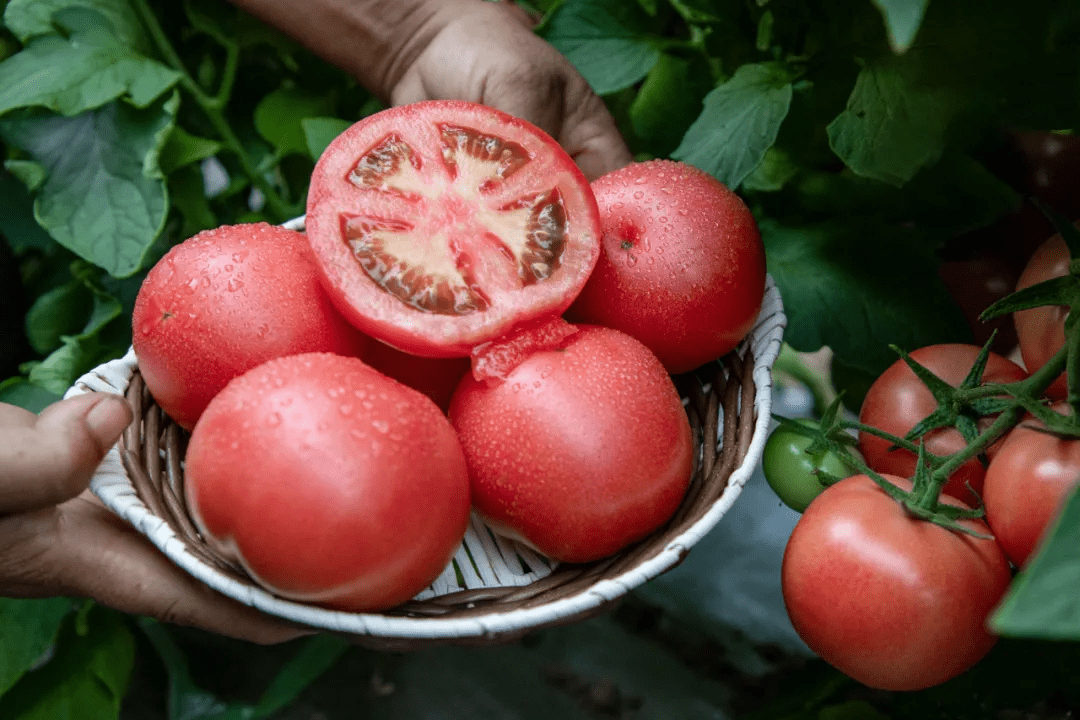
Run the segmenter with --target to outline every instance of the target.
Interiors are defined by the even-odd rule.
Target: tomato
[[[901,437],[936,408],[937,404],[929,390],[903,360],[898,360],[873,382],[864,400],[860,412],[860,422]],[[980,349],[972,345],[956,344],[942,344],[923,347],[908,354],[954,388],[962,382],[973,365]],[[892,449],[888,441],[863,431],[859,436],[858,447],[869,467],[878,472],[913,478],[917,461],[914,453],[903,449]],[[966,502],[977,503],[967,485],[980,493],[986,468],[978,458],[972,458],[953,473],[943,491]],[[941,428],[928,433],[922,440],[929,452],[938,455],[952,454],[963,449],[967,444],[959,431],[953,428]],[[1027,376],[1022,368],[996,353],[991,353],[983,377],[987,383],[1007,383],[1023,380]],[[996,443],[987,451],[991,458],[1000,443]]]
[[[369,344],[363,358],[366,363],[388,376],[424,394],[434,401],[444,412],[448,410],[451,398],[460,380],[470,370],[470,358],[434,358],[422,357],[405,353],[380,342],[374,341]]]
[[[1030,417],[1010,431],[987,470],[983,495],[987,521],[1003,551],[1016,566],[1022,567],[1033,554],[1043,534],[1060,511],[1067,496],[1080,482],[1080,438],[1065,437],[1047,432],[1044,424]]]
[[[1030,373],[1041,367],[1063,347],[1065,342],[1064,325],[1069,309],[1064,306],[1043,306],[1017,312],[1013,314],[1022,358]],[[1050,279],[1068,275],[1070,258],[1068,248],[1059,233],[1046,240],[1033,254],[1018,280],[1016,289],[1020,290]],[[1046,391],[1047,396],[1062,400],[1067,394],[1067,376],[1063,372]]]
[[[582,327],[543,349],[534,344],[505,376],[480,379],[467,374],[453,397],[449,415],[467,458],[475,509],[495,528],[562,562],[586,562],[608,556],[656,530],[674,514],[687,490],[692,469],[693,444],[689,423],[678,393],[662,365],[646,347],[629,336],[610,328]],[[538,333],[559,337],[542,327]]]
[[[985,321],[980,319],[980,314],[992,304],[1014,291],[1020,272],[1008,261],[1003,253],[983,250],[961,259],[951,260],[939,266],[939,273],[953,299],[964,315],[976,344],[982,346],[994,336],[993,350],[1006,355],[1018,344],[1013,321],[1007,314]]]
[[[209,544],[244,566],[255,580],[282,597],[349,611],[367,611],[390,607],[414,597],[443,570],[463,538],[469,515],[468,477],[462,450],[445,416],[428,398],[377,372],[355,358],[310,352],[268,361],[234,380],[211,402],[193,430],[186,458],[186,492],[192,516]]]
[[[595,270],[567,317],[575,322],[601,324],[630,334],[648,346],[672,373],[687,372],[734,349],[754,325],[763,301],[766,271],[764,247],[754,218],[740,198],[710,175],[691,166],[665,159],[627,165],[596,180],[592,186],[601,212],[603,251]]]
[[[980,539],[915,518],[865,475],[855,475],[830,486],[807,507],[790,536],[782,562],[782,591],[791,621],[805,643],[827,662],[865,685],[886,690],[914,690],[935,686],[967,670],[988,652],[996,640],[985,628],[985,619],[1006,591],[1011,578],[1009,563],[993,539]],[[984,522],[965,519],[962,524],[980,533],[989,534]],[[910,491],[910,483],[893,475],[885,478]],[[947,497],[946,502],[963,505]]]
[[[765,444],[762,459],[762,470],[767,481],[785,505],[799,512],[803,512],[812,500],[825,489],[826,485],[819,480],[818,472],[823,471],[837,478],[847,477],[852,472],[838,455],[828,450],[812,454],[806,452],[813,440],[791,429],[780,426],[773,430]],[[799,423],[816,428],[817,423],[803,419]]]
[[[294,231],[261,223],[227,226],[205,231],[174,247],[150,270],[139,290],[133,313],[133,345],[143,379],[161,408],[181,426],[190,430],[209,401],[233,378],[267,360],[289,354],[322,351],[346,355],[362,355],[367,340],[338,313],[322,287],[305,237]]]
[[[599,219],[595,201],[583,173],[553,139],[531,124],[485,106],[457,101],[430,101],[388,109],[355,123],[328,146],[314,168],[308,198],[307,231],[327,288],[345,315],[361,330],[405,352],[432,357],[468,356],[474,346],[501,336],[519,324],[560,315],[580,292],[599,255]]]

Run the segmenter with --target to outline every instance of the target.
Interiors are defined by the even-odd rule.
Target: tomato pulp
[[[307,232],[326,286],[339,308],[359,329],[405,352],[432,357],[467,356],[474,346],[501,336],[519,324],[561,314],[579,293],[599,257],[599,214],[588,182],[569,156],[551,137],[527,122],[482,105],[457,101],[430,101],[388,109],[355,123],[329,145],[314,168],[307,202]]]

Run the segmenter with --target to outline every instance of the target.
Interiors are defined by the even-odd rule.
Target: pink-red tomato
[[[374,370],[355,358],[318,353],[289,356],[270,361],[234,379],[210,404],[193,430],[186,458],[186,491],[191,513],[208,542],[243,566],[256,581],[282,597],[348,611],[378,610],[404,602],[423,590],[445,567],[464,536],[470,506],[467,470],[461,448],[447,419],[429,399]]]
[[[600,210],[603,234],[602,253],[594,272],[567,316],[571,321],[604,325],[632,335],[652,350],[672,374],[686,372],[723,355],[735,347],[753,327],[763,302],[766,268],[764,248],[755,218],[740,198],[712,176],[692,166],[667,160],[655,160],[626,166],[597,179],[592,186]]]
[[[917,519],[866,475],[856,475],[828,487],[809,504],[789,538],[782,564],[782,591],[790,618],[800,637],[824,660],[865,685],[886,690],[915,690],[935,686],[967,670],[985,655],[996,641],[986,628],[985,619],[1004,594],[1011,579],[1009,563],[996,543]],[[981,521],[963,520],[963,525],[986,536],[989,530]],[[910,491],[910,483],[893,475],[885,478]],[[945,502],[963,505],[948,497]]]
[[[693,448],[688,419],[672,382],[655,356],[638,341],[613,329],[582,326],[547,349],[533,348],[504,377],[479,380],[472,375],[465,376],[452,401],[449,415],[468,460],[474,506],[484,518],[502,533],[522,540],[543,554],[564,562],[585,562],[605,557],[648,535],[668,520],[678,507],[689,485]]]
[[[300,233],[264,223],[221,227],[203,232],[172,248],[148,273],[138,293],[133,313],[133,345],[143,379],[161,408],[181,426],[190,430],[210,400],[233,378],[271,358],[306,352],[327,352],[360,356],[368,340],[340,315],[321,286],[306,239]]]
[[[1017,312],[1013,314],[1021,354],[1026,368],[1032,373],[1053,357],[1065,345],[1064,324],[1068,314],[1068,308],[1064,306],[1043,306]],[[1020,290],[1050,279],[1067,275],[1069,271],[1070,256],[1067,245],[1059,234],[1051,237],[1036,249],[1024,269],[1017,283],[1016,289]],[[1064,399],[1067,393],[1067,377],[1063,372],[1046,391],[1047,396],[1057,399]]]
[[[860,422],[901,437],[937,408],[937,404],[929,390],[903,360],[898,360],[874,381],[864,399],[860,412]],[[980,349],[972,345],[956,344],[941,344],[923,347],[909,353],[910,357],[952,386],[959,386],[973,366]],[[917,462],[915,454],[905,449],[893,448],[889,441],[863,431],[859,436],[858,447],[869,467],[878,472],[909,478],[913,477]],[[986,468],[978,458],[972,458],[953,473],[943,492],[966,502],[976,503],[977,499],[966,486],[971,486],[976,494],[981,491]],[[942,428],[930,432],[922,440],[928,452],[938,455],[952,454],[963,449],[967,444],[959,431],[953,428]],[[996,353],[991,353],[983,377],[987,383],[1008,383],[1024,379],[1027,375],[1022,368]],[[990,457],[1000,447],[996,442],[988,451]]]
[[[364,355],[364,361],[372,367],[392,378],[408,386],[421,392],[433,400],[444,412],[448,410],[452,396],[461,378],[470,371],[471,362],[469,358],[435,358],[423,357],[405,353],[378,341],[373,341],[368,346]]]
[[[307,208],[307,231],[328,290],[347,317],[364,332],[408,353],[433,357],[468,356],[473,346],[495,339],[520,324],[560,315],[580,292],[599,255],[600,229],[596,204],[586,178],[555,140],[529,123],[483,105],[457,101],[428,101],[388,109],[359,121],[336,138],[321,155],[312,175]]]
[[[1080,482],[1080,438],[1060,436],[1047,432],[1044,424],[1030,417],[1009,432],[987,470],[983,493],[987,522],[1003,551],[1016,566],[1022,567],[1033,554],[1047,528],[1059,513],[1067,496]]]

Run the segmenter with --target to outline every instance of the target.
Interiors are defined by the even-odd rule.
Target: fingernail
[[[106,396],[89,410],[85,418],[87,425],[91,431],[98,439],[110,444],[115,441],[132,420],[132,412],[127,402],[119,396]]]

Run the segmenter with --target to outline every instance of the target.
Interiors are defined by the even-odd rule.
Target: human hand
[[[131,410],[121,398],[100,393],[89,393],[49,405],[39,416],[13,405],[0,403],[0,596],[19,597],[84,596],[123,612],[153,617],[259,643],[281,642],[310,632],[259,612],[214,591],[173,564],[144,537],[102,505],[87,488],[95,469],[131,420]]]
[[[386,80],[385,93],[394,106],[432,99],[459,99],[482,103],[530,121],[554,137],[591,180],[631,162],[633,158],[602,100],[563,55],[532,31],[532,19],[514,3],[471,0],[459,3],[442,3],[427,24],[429,30],[421,35],[427,43],[404,46],[401,58],[390,66],[392,73]]]

